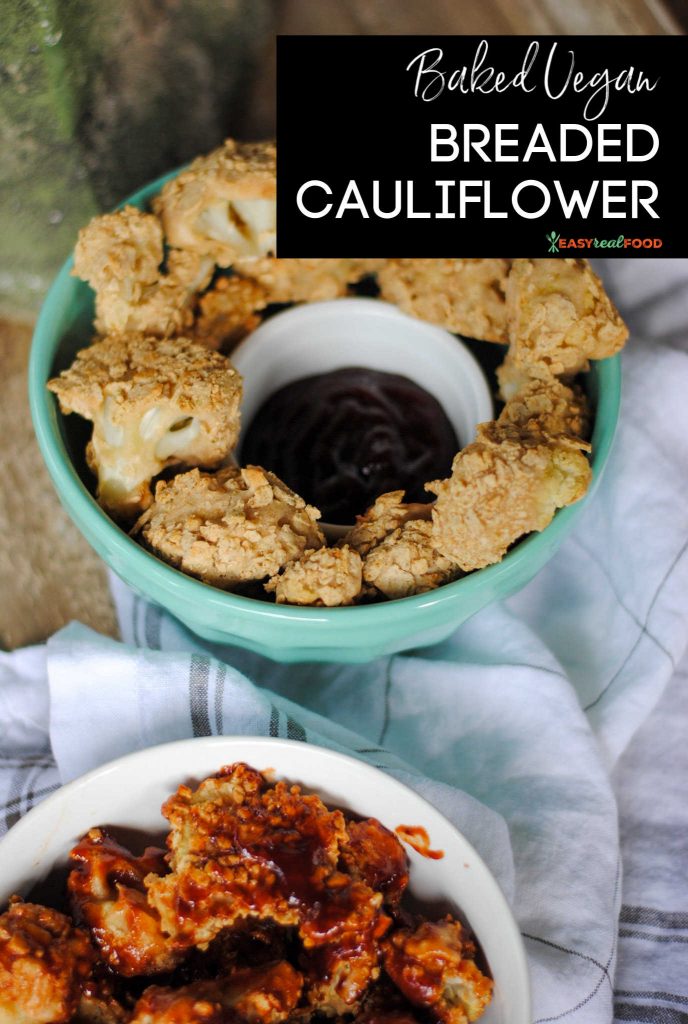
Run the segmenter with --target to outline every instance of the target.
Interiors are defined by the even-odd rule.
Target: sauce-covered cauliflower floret
[[[317,550],[306,552],[301,558],[288,564],[280,575],[274,576],[265,586],[266,591],[275,593],[277,603],[329,607],[353,604],[360,595],[362,586],[362,560],[357,552],[346,546],[341,548],[323,547]]]
[[[178,333],[188,327],[193,320],[192,303],[194,294],[208,285],[213,269],[212,260],[195,253],[170,252],[167,259],[167,272],[161,269],[164,256],[162,227],[157,217],[128,205],[117,212],[96,217],[80,231],[74,255],[74,275],[88,282],[95,291],[96,312],[95,327],[100,334],[135,331],[162,336]]]
[[[628,336],[628,330],[596,274],[585,259],[518,259],[513,261],[506,285],[506,306],[510,346],[509,359],[516,367],[527,368],[532,376],[562,375],[573,374],[589,368],[589,359],[601,359],[613,355],[622,348]]]
[[[397,599],[429,591],[457,578],[461,573],[457,565],[437,551],[434,543],[432,523],[424,519],[408,521],[390,533],[364,556],[363,577],[365,582],[389,599]]]
[[[477,439],[456,455],[449,479],[428,483],[427,488],[438,496],[432,512],[432,541],[438,551],[466,572],[500,561],[511,544],[527,533],[544,529],[551,521],[556,509],[573,503],[585,495],[591,479],[591,468],[581,449],[583,443],[564,436],[551,438],[539,431],[530,431],[510,423],[485,423],[478,427]]]
[[[171,970],[181,961],[181,954],[162,932],[158,914],[148,905],[143,880],[148,874],[163,874],[167,871],[163,850],[147,849],[142,857],[137,858],[99,828],[90,831],[70,852],[72,868],[68,880],[68,888],[76,919],[87,926],[104,960],[114,973],[126,976],[147,975]]]
[[[60,912],[38,905],[14,901],[6,912],[0,916],[0,1024],[67,1024],[79,1004],[82,991],[91,973],[95,958],[88,936]]]
[[[275,147],[271,142],[240,143],[228,138],[223,146],[193,161],[191,166],[165,185],[153,202],[153,208],[161,220],[168,243],[177,248],[209,256],[221,267],[230,267],[237,259],[261,257],[275,250],[276,208]]]
[[[349,259],[269,258],[252,260],[238,260],[233,267],[237,272],[260,283],[268,297],[268,301],[276,303],[318,301],[334,299],[346,295],[349,287],[365,276],[376,272],[386,261],[377,259]]]
[[[550,437],[565,436],[576,439],[588,438],[590,427],[589,407],[584,392],[577,385],[567,386],[556,378],[550,380],[528,379],[507,401],[498,419],[498,423],[510,423],[532,434],[541,433]]]
[[[466,937],[462,924],[448,916],[445,920],[435,923],[424,921],[414,930],[404,928],[394,932],[382,943],[385,969],[394,983],[408,1000],[414,1005],[428,1010],[431,1018],[443,1024],[465,1024],[476,1021],[490,1003],[493,986],[491,979],[483,974],[475,963],[475,945]]]
[[[229,975],[176,988],[152,986],[146,990],[135,1006],[131,1024],[282,1024],[296,1007],[302,990],[302,976],[285,960],[258,967],[235,970]]]
[[[86,453],[89,465],[98,478],[98,501],[110,512],[125,519],[145,509],[151,503],[151,481],[164,467],[175,465],[215,467],[230,453],[239,434],[241,379],[226,357],[186,338],[158,339],[136,334],[110,336],[79,352],[73,365],[47,385],[57,395],[63,413],[75,412],[93,422],[93,434]]]
[[[281,567],[302,555],[304,551],[322,546],[325,539],[317,524],[319,512],[305,502],[272,474],[257,467],[250,466],[243,469],[230,467],[213,474],[201,473],[197,470],[178,475],[169,482],[161,481],[157,484],[154,503],[136,524],[135,531],[149,548],[170,564],[215,586],[230,589],[246,581],[261,580],[278,572]]]
[[[510,261],[505,259],[398,259],[389,261],[377,272],[381,298],[398,305],[404,312],[443,327],[450,331],[481,340],[505,343],[507,339],[507,322],[505,298],[505,288]]]

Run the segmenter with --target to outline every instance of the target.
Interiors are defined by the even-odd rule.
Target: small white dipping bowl
[[[495,984],[493,1000],[479,1024],[530,1024],[529,976],[521,936],[501,890],[480,857],[461,834],[429,803],[387,774],[356,759],[311,744],[271,738],[208,737],[175,742],[139,751],[100,767],[57,791],[28,813],[0,840],[0,911],[14,892],[25,896],[54,869],[65,866],[69,850],[89,828],[99,825],[138,832],[140,848],[160,838],[170,827],[160,813],[161,804],[182,783],[197,782],[229,764],[242,760],[260,770],[272,769],[275,778],[299,783],[329,804],[380,820],[391,831],[400,825],[420,826],[427,831],[431,848],[445,853],[443,858],[431,861],[407,847],[410,859],[410,893],[431,918],[451,911],[458,912],[470,923],[487,959]]]
[[[232,353],[232,361],[244,378],[244,394],[242,404],[242,431],[236,453],[241,463],[241,447],[245,433],[262,404],[279,389],[299,379],[348,367],[363,367],[407,377],[437,399],[453,426],[461,447],[473,441],[477,424],[493,419],[492,398],[481,367],[460,339],[443,329],[407,315],[391,304],[371,298],[343,298],[337,300],[304,304],[273,315],[244,340]],[[311,495],[301,495],[306,500],[313,500]]]

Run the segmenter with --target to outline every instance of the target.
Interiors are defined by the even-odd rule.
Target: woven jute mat
[[[30,325],[0,319],[0,647],[8,649],[43,641],[70,620],[78,620],[105,634],[116,636],[116,622],[103,564],[82,537],[61,507],[40,455],[30,418],[27,394],[27,365],[31,334]]]

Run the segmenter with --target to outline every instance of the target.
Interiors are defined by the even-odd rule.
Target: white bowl
[[[212,737],[174,742],[128,755],[93,771],[57,791],[23,817],[0,842],[0,906],[15,892],[25,896],[35,884],[65,862],[70,848],[91,826],[102,825],[139,830],[156,837],[168,827],[160,812],[161,804],[182,783],[204,778],[226,764],[244,761],[259,769],[273,769],[277,778],[286,778],[318,793],[325,801],[368,817],[375,817],[392,830],[401,824],[421,826],[427,830],[432,848],[444,851],[443,859],[429,860],[410,849],[412,895],[435,912],[460,911],[471,925],[487,959],[495,984],[494,999],[480,1024],[530,1024],[529,976],[521,937],[502,892],[480,857],[464,838],[437,810],[408,788],[377,769],[355,759],[310,744],[270,738]]]
[[[347,367],[364,367],[407,377],[436,398],[444,409],[462,448],[474,439],[477,424],[493,419],[493,404],[489,388],[481,367],[460,339],[443,329],[407,315],[391,304],[371,298],[343,298],[331,301],[316,302],[290,308],[269,318],[237,346],[230,358],[245,380],[242,407],[242,431],[237,448],[237,457],[241,462],[241,448],[245,431],[264,401],[282,387],[298,379]]]

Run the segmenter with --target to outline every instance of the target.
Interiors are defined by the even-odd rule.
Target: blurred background
[[[52,277],[73,246],[78,229],[94,214],[108,209],[145,182],[218,144],[228,134],[246,139],[273,135],[275,110],[274,58],[276,34],[683,34],[688,26],[688,0],[106,0],[0,0],[0,427],[0,647],[9,648],[43,640],[72,617],[114,635],[115,623],[103,567],[61,510],[36,449],[26,401],[26,367],[32,322]]]

